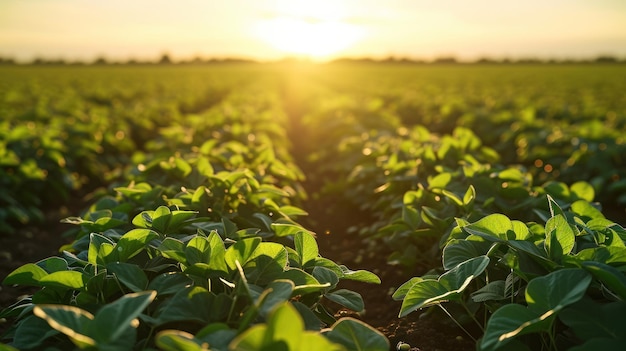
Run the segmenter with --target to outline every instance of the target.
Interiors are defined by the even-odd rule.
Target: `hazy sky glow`
[[[493,57],[588,58],[603,54],[626,57],[626,0],[528,0],[524,1],[492,0],[457,1],[393,0],[384,1],[368,0],[303,0],[235,0],[223,1],[201,0],[1,0],[0,5],[0,56],[29,60],[38,57],[89,60],[99,56],[115,59],[153,59],[166,51],[175,59],[188,59],[198,55],[221,57],[232,56],[268,60],[289,56],[301,56],[324,60],[340,56],[363,57],[404,56],[427,59],[450,55],[463,59],[473,59],[485,56]]]

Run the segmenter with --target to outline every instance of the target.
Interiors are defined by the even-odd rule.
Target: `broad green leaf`
[[[187,260],[187,264],[192,265],[198,263],[210,263],[211,250],[210,245],[208,238],[198,235],[196,235],[188,242],[185,248],[185,256]]]
[[[42,286],[49,286],[60,287],[78,290],[79,289],[83,289],[85,286],[85,278],[84,274],[78,271],[60,271],[49,274],[43,277],[39,281]]]
[[[86,335],[86,331],[89,326],[94,320],[94,316],[88,312],[77,307],[64,305],[36,305],[33,312],[36,316],[44,319],[53,328],[68,336],[72,341],[76,345],[80,348],[94,347],[97,343],[94,339]]]
[[[210,260],[209,264],[211,268],[216,271],[227,272],[227,265],[225,261],[225,253],[226,251],[224,243],[217,231],[211,231],[208,237],[209,244],[211,251]]]
[[[465,261],[479,256],[486,255],[494,244],[494,243],[487,241],[476,241],[453,239],[444,248],[442,256],[444,269],[449,270],[461,263]]]
[[[235,261],[238,261],[243,267],[251,257],[253,253],[259,245],[261,243],[262,239],[258,237],[253,238],[241,239],[227,249],[225,255],[225,261],[232,272],[237,269]]]
[[[294,235],[300,232],[310,232],[299,225],[294,224],[280,223],[272,223],[271,228],[278,237],[282,237],[292,235]]]
[[[159,275],[152,279],[148,285],[147,290],[153,290],[157,291],[157,296],[162,296],[174,294],[183,289],[187,287],[191,286],[193,281],[186,275],[182,273],[178,272],[167,272]]]
[[[172,233],[177,230],[179,230],[187,224],[189,220],[193,218],[197,215],[197,211],[176,210],[171,212],[170,219],[168,223],[167,232],[165,233]]]
[[[599,303],[589,298],[585,298],[562,310],[558,317],[562,322],[573,330],[576,335],[582,340],[588,340],[594,338],[602,338],[617,339],[626,336],[623,331],[626,312],[626,301],[621,301],[606,303]]]
[[[518,221],[512,221],[504,215],[500,214],[492,214],[474,223],[462,227],[462,229],[471,234],[479,236],[490,241],[523,240],[529,237],[529,232],[527,226]]]
[[[574,232],[563,215],[556,215],[548,220],[545,227],[546,231],[545,247],[548,254],[551,258],[557,262],[561,262],[561,257],[570,253],[575,245],[575,236]]]
[[[446,272],[439,277],[438,281],[448,288],[456,290],[460,289],[467,284],[467,279],[476,277],[481,274],[486,268],[490,261],[489,257],[485,256],[479,256],[468,260],[461,263],[452,269]]]
[[[414,277],[404,283],[393,293],[392,298],[397,301],[403,300],[408,292],[409,292],[412,286],[418,282],[423,281],[424,279],[420,277]]]
[[[19,350],[33,349],[40,345],[46,339],[59,333],[60,332],[50,326],[47,321],[34,315],[30,315],[19,322],[15,331],[12,345],[16,347]]]
[[[466,261],[440,276],[438,280],[432,280],[428,279],[415,282],[410,288],[403,300],[400,312],[398,317],[403,317],[416,310],[446,301],[458,299],[460,295],[473,279],[484,271],[490,260],[488,256],[481,256]]]
[[[50,257],[39,261],[36,263],[39,267],[43,268],[46,272],[51,273],[59,271],[63,271],[68,269],[68,263],[65,259],[58,257]]]
[[[203,346],[196,341],[193,335],[183,331],[177,330],[165,330],[158,333],[155,338],[155,343],[160,350],[169,351],[208,351],[209,349]]]
[[[604,285],[621,299],[626,301],[626,277],[623,272],[611,266],[598,262],[589,261],[582,263],[582,267],[588,271]]]
[[[581,263],[585,261],[594,261],[607,264],[618,267],[621,266],[626,265],[626,248],[622,247],[614,246],[605,247],[601,246],[599,247],[595,247],[582,250],[573,256],[577,261]]]
[[[305,268],[309,262],[315,262],[315,260],[319,254],[318,246],[314,236],[306,232],[301,232],[294,233],[294,240],[296,252],[298,253],[300,260],[300,267]]]
[[[462,208],[464,204],[463,205],[463,201],[459,196],[452,192],[444,189],[443,191],[442,189],[442,194],[453,201],[456,205]]]
[[[343,318],[335,323],[325,335],[329,340],[342,345],[348,350],[361,351],[386,351],[390,350],[389,341],[382,333],[361,321],[353,318]]]
[[[368,283],[378,284],[382,283],[381,282],[380,278],[375,274],[366,270],[359,270],[353,271],[349,269],[344,265],[340,265],[341,271],[342,269],[343,274],[340,278],[351,280]]]
[[[534,332],[549,331],[554,318],[554,312],[549,312],[542,315],[538,315],[534,312],[521,305],[515,304],[508,304],[501,307],[493,313],[487,324],[484,335],[480,342],[480,350],[484,351],[497,350],[503,350],[505,345],[512,341],[514,337]]]
[[[496,280],[498,281],[493,281],[472,293],[471,297],[474,302],[478,302],[493,301],[502,300],[507,298],[505,291],[505,281],[501,280]]]
[[[115,275],[118,280],[132,291],[136,293],[140,292],[145,290],[148,284],[148,278],[144,272],[138,265],[121,262],[114,262],[116,263],[111,263],[106,266],[107,270]]]
[[[166,234],[168,229],[169,223],[171,219],[171,212],[169,208],[165,206],[160,206],[155,210],[150,215],[152,221],[150,226],[155,230],[163,234]]]
[[[298,294],[302,295],[307,293],[320,291],[330,286],[330,283],[320,284],[313,276],[306,272],[300,269],[295,268],[291,268],[283,272],[277,279],[284,279],[291,280],[295,285],[294,291],[294,295]]]
[[[32,263],[28,263],[16,269],[12,272],[3,280],[3,284],[8,285],[19,284],[17,285],[40,286],[40,279],[44,277],[49,274],[42,268],[36,264]]]
[[[246,330],[235,338],[232,341],[229,346],[229,351],[270,351],[270,347],[272,346],[272,340],[266,341],[270,337],[266,337],[268,328],[266,324],[257,324]],[[285,345],[280,345],[283,347],[281,348],[276,347],[276,351],[286,351],[290,349]]]
[[[500,348],[516,336],[539,331],[549,331],[556,315],[564,308],[580,300],[584,295],[592,279],[590,274],[580,268],[557,270],[547,275],[533,279],[528,284],[525,296],[528,307],[515,304],[506,305],[495,311],[489,320],[481,344],[481,350],[494,350]]]
[[[585,224],[594,219],[603,219],[606,217],[598,209],[593,206],[587,201],[580,200],[575,202],[571,206],[571,210],[577,215],[583,219]]]
[[[113,302],[102,307],[97,313],[94,320],[89,326],[89,334],[100,344],[109,344],[124,335],[127,329],[138,327],[133,322],[149,304],[153,301],[157,294],[156,291],[143,291],[143,292],[127,294]]]
[[[268,285],[266,289],[267,293],[264,298],[259,307],[259,312],[262,317],[267,317],[274,308],[283,303],[289,301],[295,286],[293,282],[289,280],[275,280]]]
[[[117,255],[117,260],[124,262],[136,255],[151,241],[159,236],[158,233],[148,229],[133,229],[122,236],[114,247]]]
[[[209,344],[211,348],[215,350],[215,351],[228,350],[228,346],[230,342],[234,339],[237,334],[236,330],[230,328],[227,324],[223,323],[212,323],[201,329],[196,335],[196,339]]]
[[[173,259],[179,262],[183,263],[187,263],[187,259],[185,255],[185,246],[183,242],[179,240],[170,237],[166,237],[159,246],[158,249],[164,257]]]
[[[263,286],[278,278],[286,268],[288,260],[287,252],[283,245],[276,243],[262,242],[257,247],[249,258],[247,262],[243,267],[244,271],[249,282],[255,284]]]
[[[464,206],[468,206],[471,205],[476,197],[476,191],[473,185],[470,185],[463,198],[463,204]]]
[[[95,233],[91,233],[89,237],[90,237],[90,241],[88,251],[88,262],[95,265],[97,264],[101,264],[103,265],[107,263],[107,255],[114,250],[112,250],[115,244],[112,240],[102,235]],[[109,249],[101,249],[102,245],[107,245]]]
[[[595,193],[594,189],[592,185],[584,181],[580,181],[575,183],[570,186],[570,191],[575,198],[578,199],[584,200],[588,202],[592,202],[595,197]]]
[[[323,284],[328,283],[330,284],[326,292],[335,288],[339,281],[339,276],[335,272],[330,269],[323,267],[315,267],[312,271],[312,275],[314,276],[317,281]]]
[[[569,351],[577,351],[600,350],[618,350],[622,349],[626,341],[626,338],[623,337],[618,339],[596,338],[589,340],[587,340],[584,344],[570,348]]]
[[[332,301],[350,309],[356,312],[361,312],[365,309],[364,302],[361,295],[353,291],[345,289],[340,289],[324,294],[324,297]]]
[[[154,318],[147,318],[143,316],[149,323],[156,327],[166,323],[175,322],[192,321],[202,323],[208,323],[219,320],[227,314],[232,302],[229,298],[224,295],[216,295],[203,288],[191,286],[180,290],[174,295],[168,298],[160,304],[154,314]]]
[[[345,349],[333,343],[318,332],[305,331],[303,322],[301,317],[295,308],[290,303],[284,303],[273,310],[269,318],[267,324],[258,324],[248,329],[236,337],[229,345],[229,350],[236,351],[288,351],[292,350],[305,351],[340,351]]]

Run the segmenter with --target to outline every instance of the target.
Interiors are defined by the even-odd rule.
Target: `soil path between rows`
[[[285,77],[282,88],[283,107],[289,118],[288,135],[292,144],[291,154],[295,162],[306,176],[303,185],[309,197],[302,206],[309,214],[301,223],[316,233],[321,255],[354,270],[365,269],[373,272],[381,278],[381,285],[375,285],[356,282],[342,282],[340,287],[355,291],[362,295],[365,303],[365,312],[360,315],[337,307],[336,316],[350,316],[358,318],[378,329],[389,339],[393,351],[400,340],[412,346],[412,350],[432,351],[475,350],[475,344],[468,336],[441,313],[422,317],[416,312],[404,318],[397,318],[402,303],[391,298],[393,291],[412,276],[425,273],[429,267],[416,267],[413,272],[405,272],[387,264],[388,252],[384,249],[371,250],[367,240],[349,232],[349,228],[360,223],[369,223],[368,214],[360,211],[341,197],[322,192],[325,180],[316,171],[316,165],[309,160],[309,156],[312,152],[311,133],[302,122],[304,116],[311,101],[301,89],[298,76],[294,75]]]

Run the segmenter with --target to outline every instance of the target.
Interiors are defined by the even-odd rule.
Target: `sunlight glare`
[[[287,55],[299,55],[314,59],[323,59],[339,53],[363,38],[365,32],[362,26],[350,23],[346,18],[346,9],[339,7],[338,3],[325,1],[316,2],[298,1],[291,1],[283,4],[271,17],[263,19],[256,23],[254,30],[257,36],[262,40]]]

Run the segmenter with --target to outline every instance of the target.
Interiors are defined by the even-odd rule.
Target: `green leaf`
[[[571,206],[571,210],[577,215],[583,219],[585,224],[594,219],[605,219],[605,216],[598,209],[593,206],[587,201],[580,200],[575,202]]]
[[[364,302],[361,295],[353,291],[345,289],[338,289],[338,290],[324,294],[324,297],[332,301],[350,309],[356,312],[363,312],[365,307]]]
[[[582,340],[587,340],[595,338],[602,338],[617,339],[626,336],[623,330],[626,313],[626,302],[622,301],[601,304],[589,298],[585,298],[562,310],[558,317],[562,322],[573,330],[576,335]]]
[[[295,285],[294,294],[298,294],[302,295],[307,293],[320,291],[330,286],[330,283],[320,284],[313,276],[306,272],[300,269],[295,268],[291,268],[286,270],[279,276],[275,279],[284,279],[291,280]]]
[[[545,227],[546,234],[545,245],[548,255],[557,262],[561,262],[561,257],[570,253],[575,245],[575,236],[574,232],[563,215],[556,215],[548,220]]]
[[[397,301],[403,300],[408,292],[409,292],[412,286],[418,282],[423,281],[424,279],[420,277],[414,277],[409,280],[396,289],[397,290],[393,293],[392,298]]]
[[[474,223],[462,227],[462,229],[471,234],[479,236],[487,240],[492,241],[520,240],[524,240],[530,236],[527,226],[518,221],[512,221],[504,215],[500,214],[491,214]]]
[[[506,299],[507,297],[505,293],[505,281],[501,280],[496,280],[498,281],[493,281],[472,293],[471,297],[474,302],[496,301]]]
[[[166,237],[159,246],[158,249],[164,257],[173,259],[181,263],[187,263],[187,259],[185,255],[185,246],[183,242],[179,240],[170,237]]]
[[[428,279],[415,282],[410,288],[403,301],[400,312],[399,317],[403,317],[418,309],[446,301],[458,299],[463,291],[475,277],[481,274],[486,268],[490,260],[488,256],[481,256],[466,261],[440,276],[438,280],[432,280]]]
[[[576,199],[584,200],[588,202],[592,202],[595,197],[595,193],[594,189],[592,185],[584,181],[580,181],[575,183],[570,186],[570,191]]]
[[[219,320],[225,317],[232,303],[230,299],[224,295],[216,295],[203,288],[190,286],[180,290],[174,295],[170,297],[161,303],[154,314],[154,318],[147,318],[143,316],[149,323],[156,327],[160,326],[166,323],[187,321],[191,322],[208,323]]]
[[[11,285],[15,284],[19,285],[38,286],[43,286],[40,283],[40,279],[48,275],[46,271],[36,264],[32,263],[28,263],[16,269],[12,272],[3,280],[3,284],[7,285]]]
[[[156,345],[160,350],[169,351],[204,351],[208,350],[199,344],[192,334],[178,330],[165,330],[158,333],[155,338]]]
[[[485,351],[496,350],[500,350],[515,337],[530,333],[544,331],[549,331],[554,317],[554,313],[547,313],[543,315],[538,315],[524,306],[516,304],[507,304],[496,310],[489,320],[485,332],[480,344],[480,350]]]
[[[307,232],[311,234],[312,233],[308,231],[301,226],[299,225],[283,223],[272,223],[271,228],[278,237],[282,237],[292,235],[294,235],[300,232]]]
[[[109,258],[107,257],[113,250],[115,243],[108,238],[102,235],[95,233],[91,233],[89,237],[90,237],[90,241],[88,251],[88,262],[95,265],[99,264],[103,265],[107,263]],[[101,249],[103,245],[110,247],[107,249]]]
[[[301,268],[305,268],[309,262],[315,262],[315,261],[319,254],[318,246],[316,241],[314,237],[309,233],[300,231],[294,234],[294,240],[296,252],[298,253],[300,260],[299,264]]]
[[[33,312],[36,316],[45,320],[53,328],[68,336],[74,344],[81,348],[93,347],[97,344],[94,339],[86,335],[86,331],[88,327],[92,322],[94,318],[92,314],[77,307],[64,305],[44,305],[35,305]]]
[[[263,286],[278,278],[287,267],[288,255],[286,250],[283,245],[276,243],[263,242],[259,244],[243,267],[247,279],[250,283]]]
[[[295,308],[290,303],[284,303],[275,308],[269,317],[267,324],[258,324],[248,329],[236,337],[229,345],[229,350],[236,351],[288,351],[292,350],[305,351],[339,351],[343,349],[340,346],[333,343],[317,332],[304,331],[304,324],[302,318]]]
[[[261,243],[262,239],[258,237],[253,238],[241,239],[227,249],[225,253],[225,261],[232,272],[237,269],[235,261],[238,261],[243,267],[252,256],[253,253],[259,245]]]
[[[476,191],[473,185],[470,185],[464,196],[463,200],[463,204],[464,206],[468,206],[471,205],[476,197]]]
[[[42,286],[50,286],[68,288],[77,290],[85,288],[85,278],[84,274],[78,271],[60,271],[49,274],[43,277],[39,281]]]
[[[226,251],[224,243],[217,231],[213,231],[209,234],[208,239],[211,253],[210,260],[209,264],[212,270],[220,272],[227,272],[228,268],[225,259],[225,255]]]
[[[188,242],[185,248],[185,256],[187,260],[187,264],[192,265],[198,263],[210,263],[211,250],[210,245],[208,238],[198,235],[196,235]]]
[[[15,331],[12,345],[16,347],[19,350],[32,349],[42,344],[44,340],[59,333],[59,331],[51,327],[47,322],[47,321],[34,315],[30,315],[19,322]]]
[[[51,273],[55,272],[60,271],[68,270],[68,264],[66,260],[62,258],[58,257],[50,257],[39,261],[36,263],[39,267],[43,268],[46,272]]]
[[[472,258],[484,255],[488,253],[494,243],[487,241],[476,241],[453,239],[445,246],[442,254],[443,260],[443,265],[444,269],[449,270],[461,263]]]
[[[148,278],[144,272],[138,265],[121,262],[114,262],[116,263],[111,263],[106,266],[107,270],[115,275],[118,280],[132,291],[135,292],[139,292],[145,290],[148,284]]]
[[[178,272],[166,272],[168,273],[163,273],[157,276],[150,281],[147,287],[147,290],[153,290],[157,291],[157,296],[162,296],[174,294],[183,289],[191,286],[193,281],[186,275],[182,273]]]
[[[151,220],[151,227],[155,230],[163,234],[166,234],[171,216],[171,212],[169,208],[165,206],[160,206],[150,214]]]
[[[259,312],[261,316],[267,318],[272,310],[279,305],[289,300],[295,287],[292,281],[288,280],[275,280],[269,284],[265,290],[268,292],[264,295],[265,297],[259,307]]]
[[[115,246],[118,261],[124,262],[136,255],[151,241],[155,239],[159,236],[158,233],[148,229],[134,229],[124,234],[119,240]]]
[[[511,338],[524,334],[541,331],[549,331],[556,315],[564,308],[580,300],[584,295],[592,279],[591,275],[582,269],[572,268],[555,271],[545,276],[536,278],[529,282],[525,295],[528,306],[526,307],[516,304],[506,305],[495,311],[489,320],[480,346],[482,350],[496,350],[509,342]]]
[[[349,318],[343,318],[336,322],[325,335],[329,340],[342,345],[348,350],[361,351],[386,351],[390,350],[389,342],[382,333],[368,325],[356,319],[348,317]]]
[[[122,337],[129,328],[135,329],[137,324],[132,323],[141,313],[154,299],[157,295],[156,291],[144,291],[137,293],[127,294],[113,302],[102,307],[97,313],[94,320],[89,326],[89,333],[99,344],[107,344],[115,342],[118,338]]]
[[[589,261],[582,263],[582,267],[588,271],[597,279],[621,299],[626,301],[626,277],[622,271],[608,265],[598,262]]]
[[[340,278],[367,283],[380,284],[381,282],[380,278],[375,274],[366,270],[359,270],[353,271],[349,269],[343,265],[338,266],[341,268],[343,274]]]

